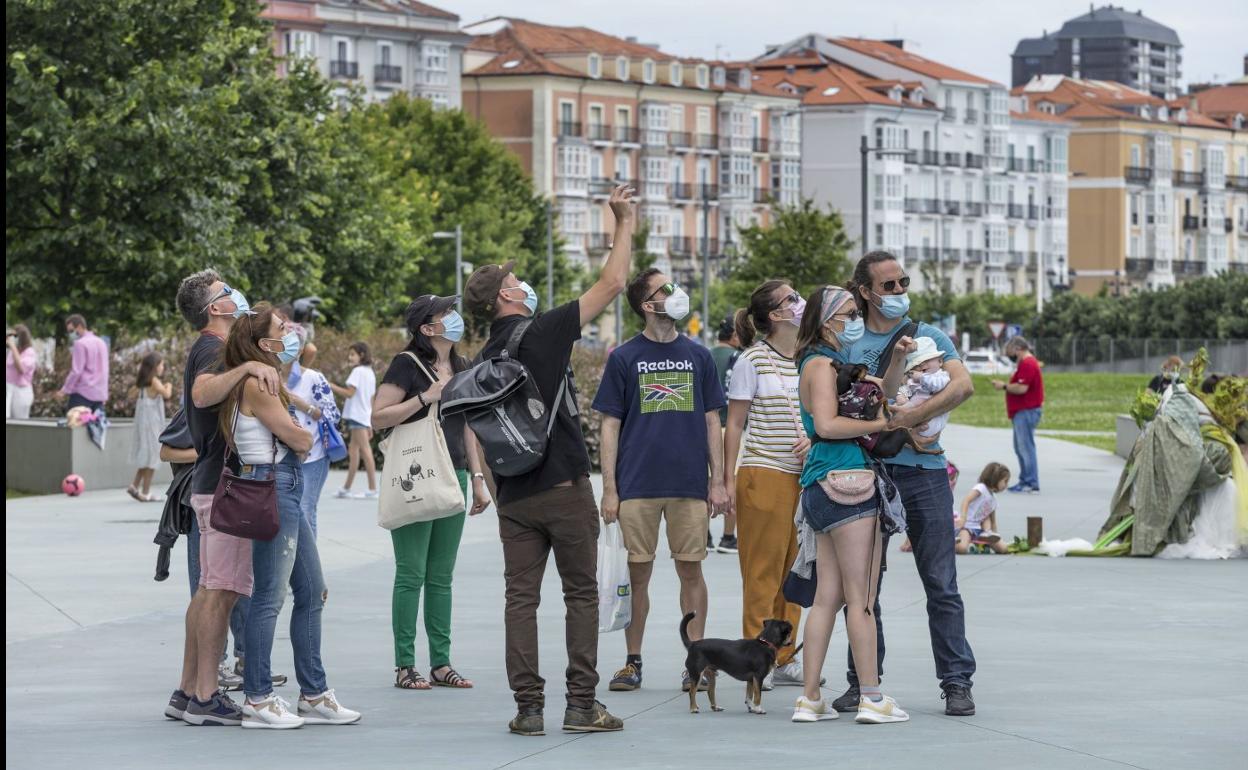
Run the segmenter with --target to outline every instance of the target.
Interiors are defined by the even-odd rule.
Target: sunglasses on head
[[[667,282],[658,287],[642,301],[645,302],[651,301],[660,291],[666,292],[669,296],[675,293],[677,286],[676,282]]]
[[[881,286],[885,292],[893,293],[899,285],[903,290],[908,289],[911,280],[909,276],[903,276],[902,278],[895,280],[889,280],[882,282]]]

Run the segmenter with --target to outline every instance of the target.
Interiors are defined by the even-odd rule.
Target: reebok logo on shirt
[[[693,371],[693,363],[687,360],[681,361],[673,361],[669,359],[668,360],[648,362],[644,361],[638,361],[636,365],[639,374],[643,374],[655,372],[680,371],[689,372]]]

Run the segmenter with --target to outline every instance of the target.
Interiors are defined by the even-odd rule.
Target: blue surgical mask
[[[240,290],[234,289],[229,298],[236,304],[236,308],[233,314],[234,318],[240,318],[251,313],[250,305],[246,297]]]
[[[535,313],[538,305],[538,298],[534,290],[527,282],[521,281],[517,287],[511,287],[505,291],[518,289],[523,290],[526,295],[524,300],[524,304],[531,315]]]
[[[881,304],[879,309],[884,317],[890,319],[899,319],[906,316],[910,307],[910,300],[908,294],[903,294],[899,295],[876,295],[881,297]]]
[[[454,310],[450,310],[441,320],[443,328],[442,336],[450,342],[455,343],[461,340],[464,334],[465,328],[463,319],[458,312]]]
[[[302,345],[301,339],[297,333],[293,331],[288,331],[281,339],[284,348],[276,354],[281,364],[285,365],[294,361],[298,358]]]
[[[852,321],[848,320],[844,321],[844,327],[842,331],[837,333],[837,338],[843,346],[847,346],[851,345],[862,339],[865,333],[865,321],[861,318]]]

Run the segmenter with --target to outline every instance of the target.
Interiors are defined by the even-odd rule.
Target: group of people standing
[[[680,586],[680,611],[697,613],[688,635],[701,638],[710,602],[702,571],[711,516],[735,515],[743,586],[742,635],[757,636],[768,618],[800,622],[801,608],[785,597],[784,584],[799,555],[798,529],[811,530],[818,585],[804,635],[805,667],[790,644],[778,650],[777,667],[765,686],[801,686],[794,721],[816,721],[854,710],[862,722],[903,721],[906,713],[880,692],[884,646],[879,601],[883,536],[875,494],[855,504],[840,503],[821,483],[834,474],[873,467],[856,439],[888,428],[921,429],[971,395],[971,383],[947,336],[907,318],[909,279],[893,255],[874,251],[860,262],[849,287],[822,286],[805,298],[782,280],[760,285],[730,331],[743,348],[732,364],[727,393],[714,355],[675,330],[690,307],[686,292],[654,268],[630,278],[633,191],[621,186],[611,194],[616,238],[598,279],[579,299],[540,313],[535,291],[513,273],[514,263],[479,267],[465,285],[464,307],[489,326],[482,359],[513,349],[554,415],[548,446],[538,465],[520,476],[487,474],[484,453],[462,416],[443,420],[443,435],[466,499],[464,512],[391,530],[396,566],[392,613],[396,688],[473,687],[450,661],[451,581],[465,518],[496,502],[504,557],[506,669],[518,710],[508,729],[520,735],[544,735],[545,681],[539,673],[537,611],[543,574],[552,553],[563,584],[568,662],[564,731],[620,731],[624,723],[597,700],[599,503],[589,483],[590,460],[573,398],[560,399],[579,332],[623,293],[646,328],[610,354],[593,407],[603,414],[601,520],[621,525],[632,577],[633,617],[625,636],[626,665],[611,681],[613,691],[641,688],[642,649],[659,528],[664,522]],[[182,680],[165,713],[190,723],[272,728],[355,722],[361,715],[343,706],[329,687],[320,654],[322,617],[328,594],[316,550],[315,507],[325,478],[317,450],[336,388],[312,369],[298,326],[273,305],[250,303],[211,270],[187,277],[178,293],[179,310],[200,333],[187,362],[185,420],[190,445],[181,451],[166,442],[161,458],[187,462],[196,521],[196,554]],[[948,714],[972,715],[971,679],[975,669],[956,581],[951,493],[937,435],[924,440],[931,453],[902,450],[886,467],[905,507],[907,528],[927,598],[933,650]],[[439,403],[448,381],[470,365],[455,349],[465,330],[454,298],[425,295],[412,301],[405,318],[411,342],[390,364],[371,403],[368,430],[440,417]],[[834,364],[859,363],[878,373],[885,390],[896,390],[917,336],[934,338],[949,385],[912,408],[872,421],[838,416]],[[273,541],[244,540],[213,528],[213,493],[226,470],[246,478],[276,478],[281,527]],[[283,680],[270,669],[276,617],[289,588],[294,604],[291,639],[300,694],[295,710],[273,690]],[[832,705],[822,702],[820,676],[836,615],[844,611],[849,632],[848,689]],[[418,673],[413,650],[422,591],[431,679]],[[241,674],[245,702],[237,705],[221,690],[229,673]],[[240,664],[233,673],[220,666],[230,626]],[[684,672],[682,687],[705,687],[697,672]]]

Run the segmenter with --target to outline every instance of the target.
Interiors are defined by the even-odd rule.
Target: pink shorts
[[[220,532],[211,527],[210,516],[213,495],[193,494],[190,498],[200,532],[200,586],[207,589],[232,591],[243,596],[250,596],[253,590],[252,541]]]

